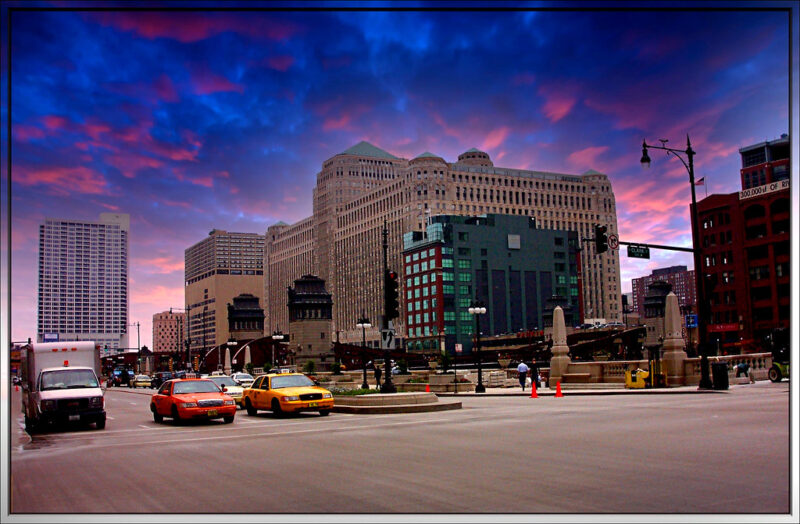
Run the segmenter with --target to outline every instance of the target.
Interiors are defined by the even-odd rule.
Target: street
[[[645,513],[747,513],[788,514],[790,507],[789,384],[761,382],[711,394],[637,395],[548,398],[462,396],[463,410],[399,415],[352,415],[335,413],[325,419],[314,413],[279,419],[265,411],[252,418],[239,410],[233,425],[215,421],[175,425],[170,419],[155,424],[148,408],[149,396],[111,388],[106,392],[107,429],[70,428],[46,431],[27,438],[19,412],[19,393],[12,393],[11,480],[10,513],[27,513]]]

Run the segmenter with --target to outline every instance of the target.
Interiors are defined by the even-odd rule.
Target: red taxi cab
[[[237,407],[235,401],[210,379],[176,379],[165,382],[151,398],[150,409],[153,414],[154,421],[158,423],[162,422],[164,417],[170,417],[177,423],[184,420],[195,419],[209,419],[222,418],[225,423],[233,423]]]

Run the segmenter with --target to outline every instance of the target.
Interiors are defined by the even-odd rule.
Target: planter
[[[510,359],[498,359],[498,362],[502,370],[508,368],[509,365],[511,361]]]

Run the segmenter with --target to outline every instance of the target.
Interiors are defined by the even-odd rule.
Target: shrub
[[[397,365],[399,369],[399,373],[402,374],[408,374],[408,365],[406,360],[404,359],[399,359],[397,363]]]
[[[253,374],[254,366],[252,363],[253,362],[248,362],[245,366],[245,368],[248,374],[252,375]]]
[[[327,389],[336,396],[348,396],[363,395],[379,393],[381,392],[379,390],[356,388],[358,389],[348,389],[333,387]]]
[[[270,362],[267,362],[263,365],[263,369],[264,373],[269,373],[270,369],[271,371],[272,366]]]
[[[332,373],[335,375],[341,375],[341,364],[338,362],[334,362],[331,366]]]
[[[315,370],[315,365],[314,361],[310,360],[305,363],[303,367],[303,371],[306,373],[313,373]]]

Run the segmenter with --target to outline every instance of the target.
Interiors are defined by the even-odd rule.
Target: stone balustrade
[[[712,356],[708,357],[710,365],[715,362],[723,362],[727,364],[729,378],[734,378],[737,364],[744,362],[748,364],[755,380],[768,380],[768,370],[772,367],[772,354],[768,352],[758,353],[738,355]],[[701,357],[687,358],[684,362],[684,373],[687,385],[695,385],[699,383],[701,375]]]

